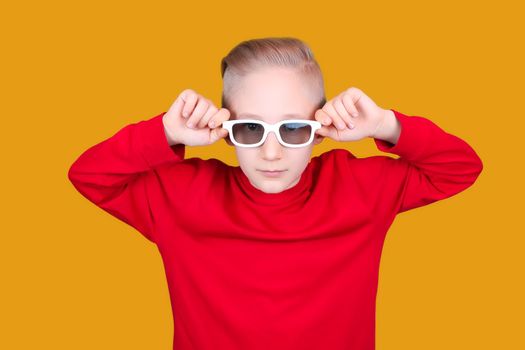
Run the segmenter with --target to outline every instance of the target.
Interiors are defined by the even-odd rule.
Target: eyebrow
[[[262,119],[262,117],[258,115],[251,113],[241,113],[237,115],[239,116],[237,117],[249,117],[258,119]],[[305,116],[303,114],[295,113],[288,113],[281,116],[284,117],[297,117],[301,118]]]

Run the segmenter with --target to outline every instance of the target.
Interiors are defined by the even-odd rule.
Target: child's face
[[[231,97],[230,120],[247,119],[259,119],[271,124],[286,119],[300,119],[315,120],[314,115],[320,99],[319,92],[314,89],[297,73],[287,68],[271,67],[250,74],[242,78],[241,85]],[[309,162],[314,144],[321,143],[322,137],[316,134],[313,142],[305,147],[293,148],[282,146],[274,133],[270,132],[266,140],[260,147],[246,148],[235,146],[237,158],[241,169],[248,178],[253,186],[266,193],[277,193],[292,187],[297,184],[303,171]],[[269,176],[262,172],[266,170],[283,170],[276,176]],[[286,115],[291,113],[299,115],[295,116]]]

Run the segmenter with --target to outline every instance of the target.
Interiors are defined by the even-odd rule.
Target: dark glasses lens
[[[280,125],[279,132],[281,138],[285,143],[297,145],[306,143],[311,138],[312,128],[308,123],[294,122],[291,122]],[[264,127],[262,124],[251,122],[247,122],[245,123],[238,123],[232,126],[233,139],[239,143],[249,145],[259,143],[264,135]]]
[[[248,144],[246,145],[258,143],[262,138],[264,134],[264,127],[262,124],[254,123],[236,123],[232,128],[233,136],[236,142],[243,144]]]
[[[300,144],[304,143],[308,141],[311,135],[312,129],[310,125],[306,123],[299,123],[293,122],[295,123],[286,123],[282,125],[279,129],[280,135],[284,142],[291,144]]]

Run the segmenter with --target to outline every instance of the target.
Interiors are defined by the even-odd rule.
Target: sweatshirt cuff
[[[136,142],[136,148],[151,168],[170,162],[183,161],[185,154],[185,145],[183,144],[169,145],[164,129],[163,116],[166,112],[163,112],[155,117],[137,122],[135,126],[136,137],[134,139]]]
[[[407,159],[416,159],[420,154],[424,154],[429,141],[430,142],[434,142],[431,137],[432,133],[432,126],[437,127],[430,120],[416,116],[409,116],[401,113],[393,109],[390,109],[394,114],[401,125],[401,131],[397,142],[395,145],[387,141],[374,138],[374,141],[377,147],[381,151],[396,154]]]

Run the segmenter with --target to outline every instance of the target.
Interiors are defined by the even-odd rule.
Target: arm
[[[77,190],[86,198],[104,210],[135,228],[151,241],[155,243],[154,222],[154,213],[151,209],[151,188],[157,180],[154,172],[159,166],[172,162],[183,161],[185,148],[183,144],[169,144],[162,120],[163,113],[150,119],[127,125],[111,137],[91,147],[82,153],[71,166],[68,172],[68,178]]]
[[[472,148],[463,140],[444,131],[428,119],[417,116],[408,116],[391,109],[384,123],[375,135],[374,140],[379,150],[400,155],[398,159],[387,157],[381,157],[384,161],[382,172],[386,178],[384,193],[396,193],[398,213],[428,204],[454,195],[464,190],[473,184],[483,169],[482,161]]]
[[[384,110],[385,114],[382,125],[381,124],[373,138],[391,143],[393,145],[397,144],[401,131],[401,124],[397,118],[393,110]]]

